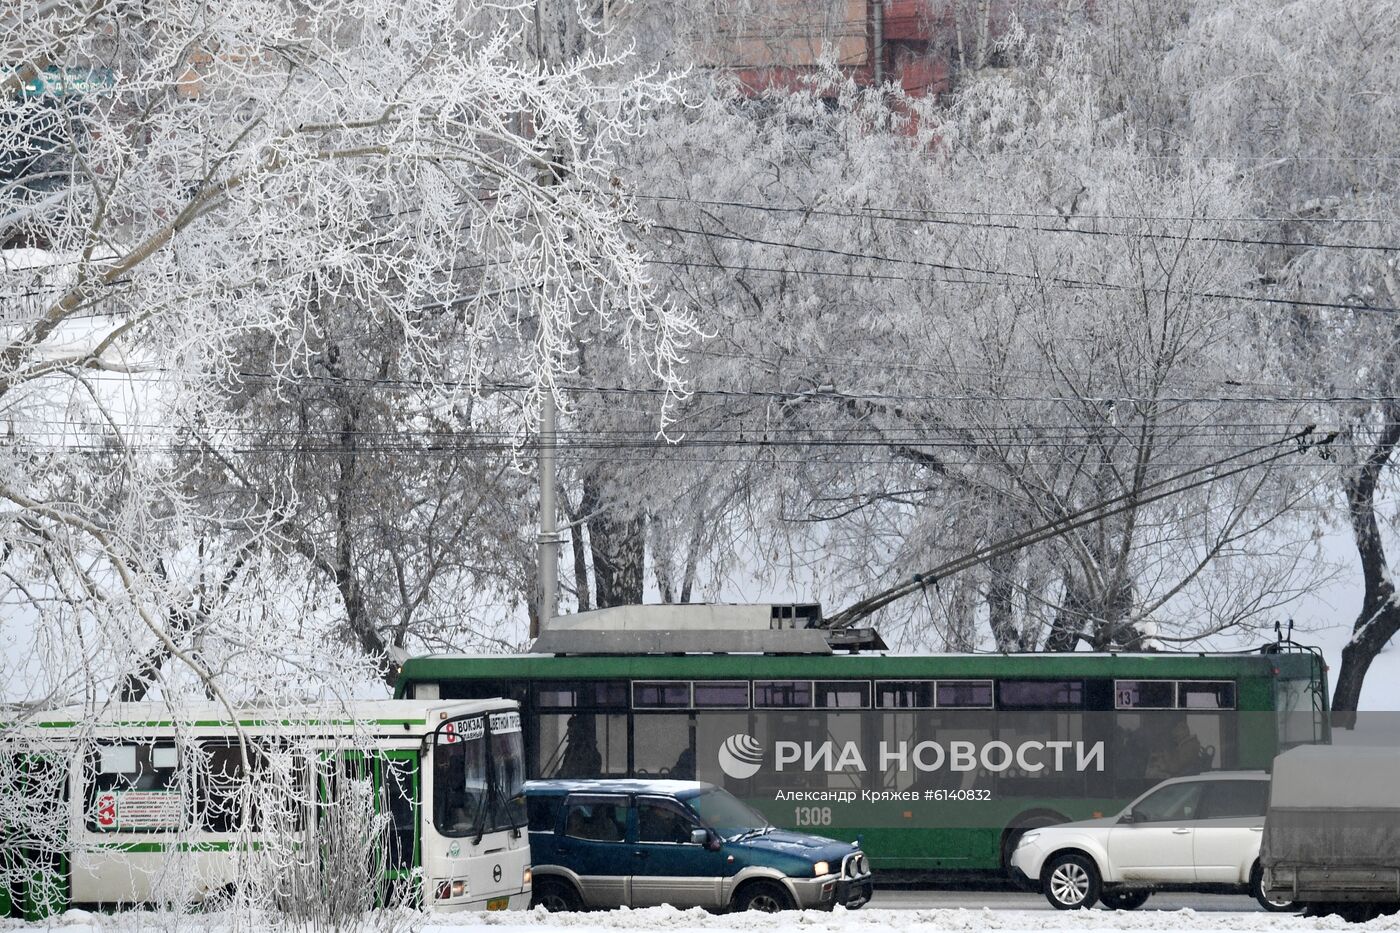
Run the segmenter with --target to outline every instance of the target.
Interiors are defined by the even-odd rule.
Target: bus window
[[[1040,711],[996,713],[996,738],[1013,749],[1020,749],[1028,743],[1037,743],[1023,761],[1012,758],[1008,767],[994,775],[996,796],[1001,797],[1023,797],[1084,796],[1090,772],[1078,769],[1077,753],[1066,748],[1062,758],[1039,744],[1053,742],[1080,743],[1085,741],[1085,714],[1074,712]]]
[[[134,741],[115,744],[97,745],[91,758],[87,800],[87,829],[100,832],[135,832],[183,830],[188,824],[188,800],[179,775],[180,755],[174,742]]]
[[[1084,700],[1084,681],[1036,680],[1004,680],[997,683],[999,708],[1012,709],[1051,709],[1082,708]]]
[[[696,681],[693,686],[693,703],[696,708],[732,709],[747,709],[749,705],[749,684],[745,681]]]
[[[639,714],[634,715],[633,764],[635,774],[640,777],[663,777],[690,780],[695,779],[695,761],[689,716],[685,714]]]
[[[564,714],[542,713],[536,716],[535,756],[541,778],[570,778],[625,777],[627,773],[627,715],[580,712]]]
[[[928,709],[933,707],[935,702],[934,681],[877,681],[875,691],[875,704],[878,709]]]
[[[439,832],[446,836],[475,835],[480,829],[484,817],[487,788],[487,766],[483,716],[477,716],[446,723],[438,730],[433,751],[434,783],[434,823]]]
[[[1155,714],[1145,720],[1140,735],[1149,748],[1146,763],[1146,778],[1154,780],[1193,774],[1220,768],[1234,756],[1224,746],[1221,716],[1208,714],[1190,715],[1178,712]]]
[[[1172,681],[1154,681],[1120,680],[1115,682],[1115,709],[1170,709],[1176,707],[1176,683]]]
[[[754,708],[810,708],[812,704],[812,683],[808,681],[754,681]]]
[[[518,714],[512,713],[506,714],[492,714],[492,728],[490,737],[491,771],[495,786],[491,799],[485,829],[489,832],[522,827],[526,824],[524,789],[525,774],[523,740]],[[498,723],[508,718],[514,725],[501,727]]]
[[[1179,686],[1179,706],[1188,709],[1234,709],[1236,704],[1235,697],[1235,686],[1233,682],[1182,682]]]
[[[870,683],[865,681],[819,681],[814,684],[813,693],[816,707],[827,709],[859,709],[868,708],[870,704]]]
[[[619,681],[588,681],[584,682],[546,682],[535,685],[535,707],[542,709],[564,709],[580,707],[627,708],[627,683]]]
[[[679,682],[634,682],[632,686],[633,700],[633,708],[687,708],[691,705],[690,682]]]
[[[993,690],[991,681],[938,681],[936,690],[937,706],[941,708],[955,708],[988,709],[993,706]]]
[[[390,821],[389,848],[386,867],[388,871],[411,871],[415,864],[415,845],[417,825],[418,802],[414,778],[417,761],[399,758],[387,758],[382,761],[383,775],[382,787],[387,801],[387,811]]]

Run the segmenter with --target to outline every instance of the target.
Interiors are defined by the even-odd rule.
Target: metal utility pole
[[[871,30],[871,53],[872,75],[874,84],[878,86],[884,84],[884,11],[883,6],[884,0],[869,0],[869,11]]]
[[[541,632],[557,612],[558,556],[559,534],[557,526],[555,451],[557,440],[557,408],[552,390],[546,394],[542,407],[538,462],[540,477],[540,506],[538,544],[539,601],[537,608],[537,626]]]

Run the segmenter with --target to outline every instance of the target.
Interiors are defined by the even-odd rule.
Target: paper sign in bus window
[[[111,746],[100,749],[99,772],[106,774],[129,774],[137,771],[135,746]]]
[[[174,791],[117,791],[102,792],[96,797],[92,822],[99,830],[116,831],[177,829],[183,826],[184,809],[181,793]]]

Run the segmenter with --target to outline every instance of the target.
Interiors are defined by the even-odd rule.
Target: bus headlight
[[[441,900],[446,900],[454,898],[461,897],[467,893],[467,884],[465,880],[443,880],[438,882],[436,889],[436,899]]]
[[[819,861],[813,865],[814,876],[817,877],[823,876],[829,874],[829,863],[826,861]]]
[[[522,880],[522,886],[531,886],[532,882],[532,867],[527,867],[523,869]]]

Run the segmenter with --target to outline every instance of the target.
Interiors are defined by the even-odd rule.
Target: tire
[[[735,898],[735,910],[742,911],[775,912],[794,909],[795,905],[792,898],[784,887],[777,882],[751,882],[742,887]]]
[[[1151,894],[1151,890],[1141,889],[1130,889],[1115,891],[1102,891],[1099,900],[1104,907],[1114,910],[1134,910],[1140,907],[1147,901]]]
[[[571,884],[557,878],[542,878],[534,881],[532,889],[531,908],[538,907],[552,913],[580,911],[583,905],[580,897]]]
[[[1058,910],[1073,910],[1090,908],[1098,901],[1102,888],[1101,875],[1094,862],[1088,857],[1077,854],[1064,854],[1052,858],[1046,865],[1041,874],[1042,887],[1049,903]]]
[[[1262,867],[1256,862],[1251,872],[1249,887],[1250,894],[1266,912],[1298,912],[1303,906],[1291,901],[1275,901],[1268,898],[1263,889],[1263,874]]]

